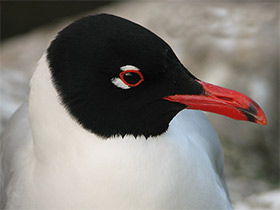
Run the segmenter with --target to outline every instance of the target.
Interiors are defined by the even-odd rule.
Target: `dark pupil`
[[[126,82],[130,84],[135,84],[141,79],[139,75],[137,73],[129,72],[127,73],[125,73],[123,77]]]

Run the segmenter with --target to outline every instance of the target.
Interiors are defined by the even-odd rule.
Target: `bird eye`
[[[128,85],[130,87],[135,87],[137,86],[144,81],[144,78],[141,72],[137,70],[127,70],[125,71],[124,71],[119,74],[120,78],[124,84]]]
[[[112,78],[111,81],[113,84],[120,88],[124,89],[128,89],[132,87],[135,87],[142,83],[144,80],[144,78],[142,74],[139,69],[139,68],[136,67],[131,65],[127,65],[123,66],[119,69],[122,71],[119,75],[119,77]]]

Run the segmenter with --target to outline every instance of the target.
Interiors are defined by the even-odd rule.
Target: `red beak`
[[[185,104],[187,109],[193,109],[211,112],[223,115],[232,118],[236,120],[242,120],[254,122],[263,125],[267,125],[267,120],[263,111],[257,103],[247,96],[243,94],[236,91],[224,88],[207,83],[197,80],[195,81],[199,83],[203,86],[204,93],[200,95],[175,95],[164,97],[164,99],[172,102],[176,102],[180,103]]]

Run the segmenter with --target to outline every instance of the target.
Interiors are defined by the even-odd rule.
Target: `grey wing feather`
[[[29,145],[32,144],[31,132],[30,127],[28,116],[28,103],[23,103],[14,114],[8,123],[1,137],[0,142],[0,164],[1,162],[0,171],[0,209],[5,208],[6,202],[9,195],[9,191],[13,191],[11,188],[15,173],[16,173],[21,160],[18,154],[20,150],[21,151]]]

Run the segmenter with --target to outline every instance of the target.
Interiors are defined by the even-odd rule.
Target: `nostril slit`
[[[228,97],[221,96],[217,96],[217,98],[228,101],[233,101],[233,99]]]

